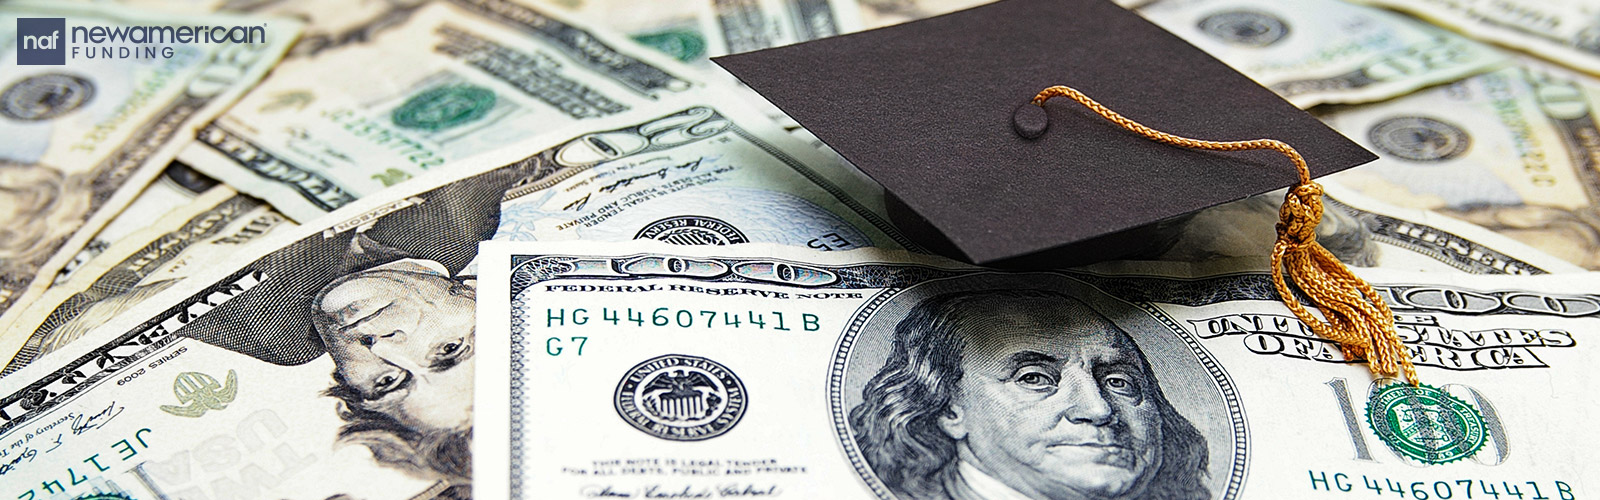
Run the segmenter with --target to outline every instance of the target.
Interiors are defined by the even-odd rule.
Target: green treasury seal
[[[446,129],[483,118],[494,105],[497,97],[492,90],[472,85],[453,85],[430,89],[409,99],[401,106],[393,111],[391,119],[399,127],[434,131]]]
[[[1375,434],[1398,454],[1429,464],[1443,464],[1470,457],[1483,447],[1486,438],[1484,421],[1479,411],[1464,401],[1437,388],[1427,385],[1411,386],[1400,382],[1383,388],[1372,395],[1367,404],[1367,420]]]
[[[681,28],[652,33],[641,34],[632,36],[635,41],[665,53],[680,61],[687,62],[692,62],[705,56],[707,44],[703,35],[695,29]]]

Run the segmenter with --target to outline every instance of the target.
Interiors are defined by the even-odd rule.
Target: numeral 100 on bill
[[[1440,386],[1435,390],[1446,393],[1475,410],[1482,423],[1482,446],[1466,458],[1482,465],[1495,466],[1504,462],[1509,453],[1508,437],[1503,423],[1493,404],[1478,389],[1462,384],[1451,383]],[[1325,383],[1332,391],[1350,439],[1356,460],[1377,463],[1381,462],[1375,458],[1368,440],[1369,434],[1378,432],[1368,426],[1377,424],[1372,421],[1371,408],[1357,409],[1352,399],[1346,378],[1336,377]],[[1382,436],[1377,436],[1381,442],[1376,446],[1388,450],[1393,457],[1410,466],[1421,468],[1435,464],[1404,453],[1391,446],[1386,446]],[[1405,382],[1390,378],[1381,378],[1371,382],[1368,389],[1367,407],[1372,405],[1376,395],[1385,388]],[[1413,411],[1425,411],[1419,408]]]

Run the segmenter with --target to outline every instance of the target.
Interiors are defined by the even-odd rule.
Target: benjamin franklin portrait
[[[1214,475],[1228,476],[1229,464],[1213,465],[1214,452],[1233,444],[1223,437],[1210,444],[1206,435],[1217,436],[1215,414],[1206,414],[1209,433],[1204,433],[1170,401],[1145,352],[1128,331],[1080,298],[1052,289],[989,288],[902,295],[901,299],[911,302],[879,343],[885,354],[868,379],[850,396],[847,417],[855,448],[876,477],[896,498],[945,500],[1006,499],[1211,499],[1214,493]],[[1184,380],[1188,394],[1200,386]]]

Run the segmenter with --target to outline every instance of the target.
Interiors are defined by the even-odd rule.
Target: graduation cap
[[[1290,186],[1273,258],[1274,279],[1286,304],[1314,330],[1369,360],[1375,373],[1394,374],[1402,364],[1410,381],[1417,380],[1393,330],[1393,319],[1382,299],[1316,243],[1313,229],[1321,214],[1321,191],[1310,179],[1373,161],[1377,157],[1262,86],[1165,30],[1106,0],[1005,0],[963,11],[880,29],[714,59],[886,188],[891,219],[913,239],[939,253],[978,264],[1002,267],[1060,267],[1116,258],[1145,245],[1160,224],[1215,205]],[[1310,314],[1285,287],[1282,266],[1330,319],[1326,324]]]
[[[1198,151],[1157,143],[1120,127],[1071,102],[1051,102],[1042,109],[1028,104],[1038,91],[1056,85],[1072,86],[1133,120],[1182,136],[1212,139],[1274,138],[1295,146],[1307,159],[1316,177],[1375,160],[1374,155],[1245,76],[1134,13],[1105,0],[1007,0],[951,14],[880,29],[713,59],[887,188],[893,221],[917,242],[947,256],[979,264],[1004,267],[1059,267],[1117,258],[1144,239],[1156,222],[1290,185],[1296,173],[1274,154]],[[1048,116],[1048,129],[1037,128]]]

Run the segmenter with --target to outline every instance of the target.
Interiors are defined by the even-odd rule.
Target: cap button
[[[1049,125],[1049,116],[1042,106],[1035,105],[1030,102],[1020,105],[1014,112],[1012,118],[1012,124],[1016,134],[1026,139],[1036,139],[1044,134]]]

